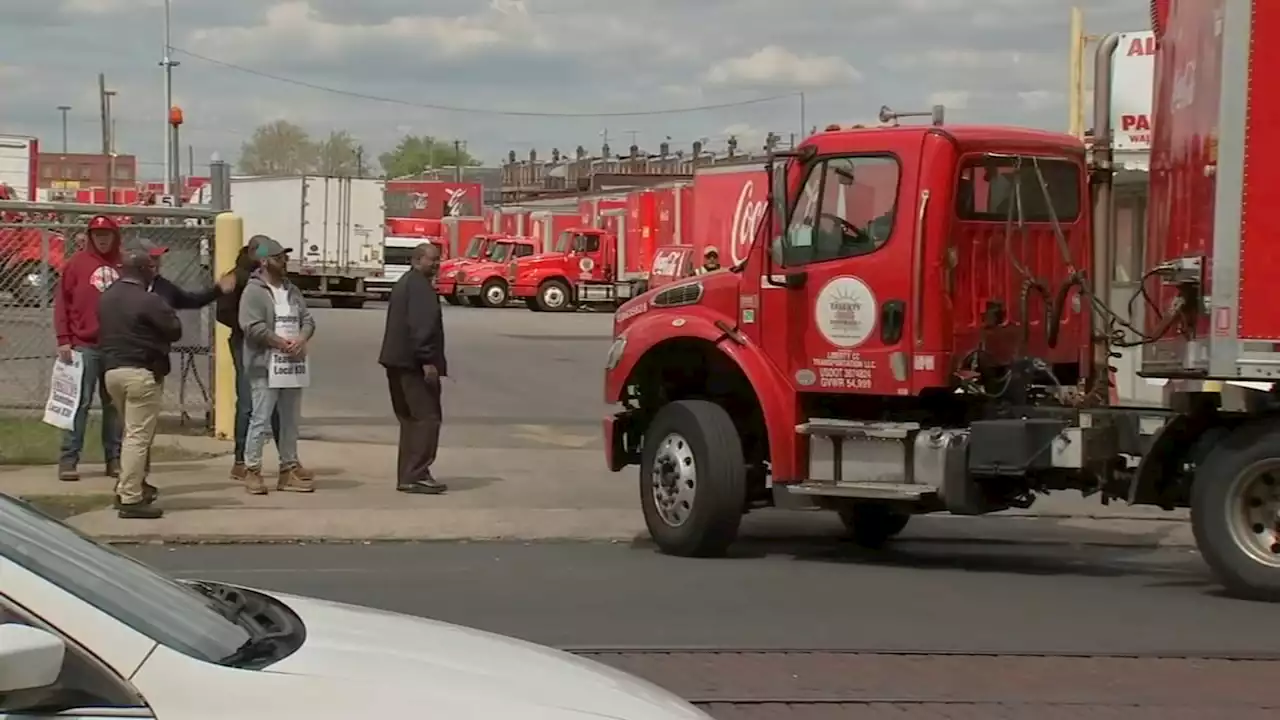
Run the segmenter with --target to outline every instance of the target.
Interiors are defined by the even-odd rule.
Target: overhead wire
[[[173,52],[216,66],[279,82],[356,99],[451,113],[513,117],[577,118],[641,117],[686,114],[762,104],[801,97],[802,92],[792,92],[743,100],[682,107],[637,111],[587,112],[559,112],[511,110],[457,106],[408,100],[353,91],[320,84],[276,74],[213,58],[179,47],[171,47]]]

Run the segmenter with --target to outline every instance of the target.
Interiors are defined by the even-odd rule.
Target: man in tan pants
[[[149,291],[158,271],[157,259],[148,249],[139,247],[126,251],[119,280],[104,291],[99,304],[100,319],[99,346],[104,359],[106,389],[124,417],[120,477],[116,486],[116,505],[119,517],[143,519],[160,518],[164,512],[153,505],[157,492],[146,481],[149,454],[162,402],[164,378],[169,374],[171,344],[182,337],[182,327],[175,311],[160,295]]]

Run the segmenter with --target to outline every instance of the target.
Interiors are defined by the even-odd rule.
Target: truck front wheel
[[[482,288],[481,296],[483,305],[490,308],[498,308],[503,307],[507,304],[508,298],[508,289],[506,283],[499,279],[493,279],[486,282]]]
[[[849,502],[838,507],[838,514],[851,538],[859,545],[870,548],[880,548],[904,529],[910,518],[908,514],[895,511],[889,505],[861,502]]]
[[[568,310],[571,306],[571,299],[569,287],[563,282],[559,280],[550,280],[545,282],[539,287],[537,301],[542,310],[548,312],[558,312]]]
[[[456,294],[449,294],[443,296],[445,300],[449,305],[456,306],[461,306],[463,303],[462,299]]]
[[[677,556],[702,557],[723,555],[736,538],[742,517],[746,490],[746,468],[741,441],[730,415],[720,406],[702,399],[669,403],[657,413],[645,434],[640,476],[640,494],[645,522],[651,536],[662,552]]]
[[[1280,428],[1264,425],[1249,425],[1236,430],[1214,447],[1197,467],[1191,490],[1191,522],[1198,548],[1207,563],[1230,594],[1241,598],[1273,602],[1280,601]]]

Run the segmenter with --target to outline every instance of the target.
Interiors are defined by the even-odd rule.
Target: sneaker
[[[121,468],[119,460],[107,460],[105,464],[105,474],[109,477],[119,479],[121,472]]]
[[[81,480],[80,475],[76,464],[68,463],[59,464],[58,473],[58,480],[66,482],[75,482]]]
[[[119,504],[117,508],[117,514],[119,518],[126,519],[156,519],[162,517],[164,513],[163,510],[145,501],[143,502],[124,504]]]
[[[260,468],[246,468],[243,481],[246,492],[252,495],[265,495],[269,492],[262,477]]]
[[[244,480],[247,472],[245,464],[242,462],[238,462],[233,464],[230,474],[230,480],[240,482]]]
[[[281,469],[278,478],[276,490],[282,492],[290,492],[309,493],[314,491],[314,485],[312,480],[304,478],[297,470],[297,466],[288,466]]]

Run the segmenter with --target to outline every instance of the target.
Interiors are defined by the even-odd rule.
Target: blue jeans
[[[253,407],[252,391],[248,374],[244,370],[242,358],[243,349],[241,337],[232,337],[228,343],[236,375],[236,393],[234,439],[234,463],[243,464],[245,460],[246,439],[248,434]],[[270,422],[273,440],[279,445],[280,429],[279,410],[273,410]]]
[[[261,469],[263,451],[270,421],[279,421],[279,427],[275,440],[281,467],[298,466],[298,426],[300,417],[302,388],[270,388],[266,370],[261,370],[249,377],[253,399],[252,416],[248,434],[244,464],[249,468]]]
[[[83,374],[80,392],[80,402],[74,417],[72,429],[63,433],[60,466],[73,467],[78,464],[83,448],[90,407],[97,392],[102,408],[101,438],[105,461],[118,462],[121,454],[122,430],[119,414],[106,389],[105,382],[105,372],[102,355],[97,348],[79,347],[83,362]]]

